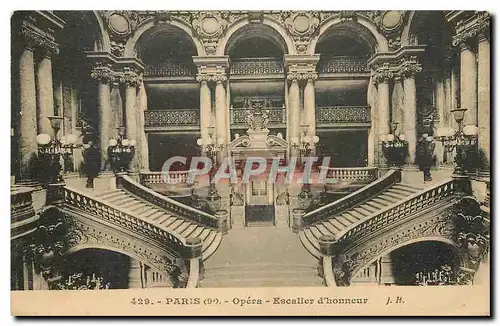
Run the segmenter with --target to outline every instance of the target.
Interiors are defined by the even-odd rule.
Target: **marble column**
[[[435,103],[436,109],[438,116],[438,128],[444,127],[446,122],[445,119],[446,112],[445,101],[446,103],[445,94],[445,83],[443,77],[439,77],[436,81],[435,86]],[[444,148],[442,142],[436,141],[435,144],[435,148],[434,152],[437,159],[437,164],[439,167],[444,160]]]
[[[397,75],[394,79],[392,94],[391,98],[392,104],[392,121],[398,123],[397,134],[404,134],[404,116],[403,112],[404,102],[404,96],[403,85],[401,76]]]
[[[463,125],[477,125],[477,104],[476,100],[477,96],[477,72],[476,55],[467,43],[460,43],[460,99],[461,107],[467,109],[464,118]]]
[[[405,139],[408,143],[408,157],[407,164],[411,166],[415,164],[416,156],[417,132],[416,126],[417,122],[416,117],[416,91],[415,76],[413,73],[405,74],[404,83],[404,111],[405,109],[404,117]]]
[[[37,150],[37,119],[36,100],[35,77],[35,72],[33,50],[32,46],[28,43],[23,50],[20,56],[19,62],[20,94],[20,131],[19,140],[20,162],[20,179],[29,179],[32,175],[32,164],[36,156]]]
[[[140,134],[140,142],[139,147],[141,155],[140,156],[141,159],[140,164],[142,171],[149,171],[149,149],[148,136],[144,129],[145,123],[145,112],[147,109],[147,95],[145,86],[143,81],[139,89],[138,104],[138,113],[139,117],[137,126]]]
[[[378,83],[377,89],[378,99],[377,107],[378,111],[378,136],[389,134],[390,130],[389,126],[390,122],[389,109],[389,86],[387,78],[381,78]],[[379,165],[383,167],[386,165],[386,160],[382,153],[381,149],[379,152]],[[377,139],[377,146],[381,147],[380,139]]]
[[[52,63],[51,59],[52,51],[43,49],[42,57],[38,65],[37,76],[38,114],[38,129],[39,133],[43,133],[53,136],[53,131],[48,117],[54,115],[53,83],[52,74]]]
[[[200,124],[201,138],[205,140],[209,138],[209,128],[211,121],[211,92],[208,83],[207,79],[199,75],[198,80],[200,83]]]
[[[488,39],[483,33],[478,36],[478,126],[479,130],[478,139],[478,143],[480,154],[484,155],[486,165],[489,165],[490,159],[490,43]],[[482,167],[487,169],[487,166]]]
[[[291,84],[289,90],[289,116],[288,118],[290,122],[289,140],[291,141],[292,138],[300,138],[300,128],[301,124],[300,117],[300,91],[299,84],[297,78],[291,78]]]
[[[136,119],[137,119],[136,102],[137,88],[138,84],[132,80],[130,80],[125,83],[125,119],[126,135],[127,139],[137,141],[138,137],[138,133]],[[138,165],[138,156],[134,155],[131,161],[129,167],[129,171],[136,172]],[[139,150],[136,146],[136,152]],[[137,142],[135,146],[139,145]]]
[[[144,268],[143,264],[139,261],[133,258],[130,258],[129,264],[128,281],[128,288],[131,289],[143,288],[143,268]]]
[[[373,79],[370,80],[368,87],[367,95],[368,103],[370,107],[371,124],[368,137],[368,166],[375,166],[378,162],[378,142],[379,136],[378,138],[377,123],[377,104],[378,100],[377,89]]]
[[[317,76],[315,73],[308,76],[304,91],[304,108],[306,116],[306,121],[309,126],[308,128],[308,132],[310,136],[316,135],[316,117],[315,94],[315,87],[314,82],[316,78],[317,80]],[[314,157],[315,151],[314,144],[312,150],[312,154]]]
[[[225,76],[217,76],[216,79],[215,93],[216,127],[216,131],[217,141],[224,140],[226,145],[229,141],[226,139],[227,135],[226,117],[227,113],[227,109],[226,104],[227,100],[226,97],[226,93],[224,83],[228,78]]]

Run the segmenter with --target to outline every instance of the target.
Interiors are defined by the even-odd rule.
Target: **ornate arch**
[[[389,51],[388,42],[384,35],[381,34],[374,23],[360,15],[358,15],[355,20],[350,23],[352,27],[354,23],[361,28],[366,32],[366,36],[375,52],[385,52]],[[342,17],[337,16],[333,16],[323,22],[319,27],[318,31],[315,36],[311,39],[311,43],[308,50],[308,54],[314,54],[318,41],[332,29],[340,26],[345,27],[349,26]]]
[[[167,29],[173,26],[181,30],[187,34],[192,41],[195,46],[198,56],[202,56],[206,55],[205,50],[200,40],[194,35],[192,27],[184,21],[174,16],[170,16],[168,22],[158,23],[156,19],[152,18],[145,21],[139,26],[135,30],[132,34],[128,39],[125,45],[124,53],[124,57],[134,57],[136,54],[136,48],[139,41],[142,35],[151,29],[155,27],[160,30],[163,29]]]
[[[109,52],[111,49],[111,44],[109,36],[105,27],[105,25],[101,15],[96,11],[92,11],[92,12],[97,22],[100,34],[101,40],[100,38],[100,42],[97,43],[97,47],[96,51],[103,52]]]
[[[257,24],[250,21],[247,16],[243,16],[232,23],[221,38],[218,44],[217,48],[216,55],[221,56],[225,55],[226,53],[229,42],[233,36],[237,34],[242,28],[251,24]],[[259,23],[263,24],[270,27],[280,35],[286,47],[286,52],[289,54],[295,54],[296,52],[292,40],[284,27],[277,21],[267,15],[263,15]]]

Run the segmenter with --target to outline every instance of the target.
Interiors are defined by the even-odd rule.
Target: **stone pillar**
[[[218,75],[220,76],[216,76],[215,96],[216,124],[216,133],[218,142],[221,138],[227,145],[228,141],[226,138],[227,133],[226,118],[227,112],[226,101],[227,103],[226,94],[224,83],[227,79],[227,77],[222,75]]]
[[[417,125],[416,100],[416,92],[415,75],[423,70],[416,57],[409,57],[404,60],[401,67],[401,73],[404,79],[403,85],[404,87],[404,117],[405,139],[408,143],[408,156],[407,163],[410,167],[415,164],[416,156],[417,132],[416,125]]]
[[[377,88],[378,100],[377,106],[378,112],[377,111],[378,121],[378,136],[385,135],[390,132],[389,123],[390,125],[389,108],[389,86],[387,77],[383,77],[379,80]],[[386,166],[386,160],[381,150],[379,150],[379,166]],[[377,146],[381,148],[381,143],[379,139],[377,139]]]
[[[392,262],[390,254],[386,254],[386,255],[380,258],[380,284],[383,285],[390,285],[395,283],[394,277],[393,274]]]
[[[101,153],[101,170],[110,170],[110,163],[107,157],[107,150],[109,139],[113,136],[110,131],[111,119],[111,112],[110,83],[112,82],[113,74],[110,66],[98,66],[93,69],[91,73],[91,78],[98,80],[98,99],[99,121],[99,141]]]
[[[402,80],[401,76],[397,75],[394,78],[394,83],[391,100],[392,100],[392,121],[398,123],[398,127],[397,134],[404,134],[404,115],[403,111],[404,105],[404,93]]]
[[[317,78],[317,73],[312,73],[307,75],[307,80],[304,91],[304,108],[306,116],[306,121],[309,126],[308,128],[308,132],[310,136],[316,135],[316,120],[315,91],[315,87],[314,82]],[[315,156],[315,147],[312,143],[312,155]]]
[[[28,42],[22,52],[19,60],[20,96],[20,132],[19,139],[20,161],[20,179],[29,179],[32,175],[32,164],[36,156],[37,150],[37,122],[36,101],[35,74],[33,50],[32,44]]]
[[[139,133],[140,133],[140,142],[139,146],[140,154],[140,166],[143,171],[149,171],[149,147],[148,141],[147,134],[144,129],[145,127],[145,112],[147,109],[147,95],[145,86],[143,81],[139,87],[138,106],[138,111],[139,119],[137,120]]]
[[[436,108],[438,115],[438,128],[444,127],[445,123],[446,108],[445,107],[445,82],[441,76],[435,83],[435,90]],[[437,160],[437,165],[440,165],[444,160],[444,155],[445,155],[443,146],[441,141],[435,141],[435,153]]]
[[[141,78],[135,73],[128,71],[126,71],[125,75],[121,77],[121,81],[125,86],[125,116],[126,138],[132,140],[138,141],[138,136],[137,123],[136,119],[138,119],[136,105],[137,88],[141,85]],[[137,154],[133,156],[133,157],[130,163],[129,170],[133,172],[137,171],[139,165],[138,156]],[[136,142],[136,153],[140,150],[138,147],[140,144]]]
[[[300,118],[300,90],[298,81],[296,76],[290,74],[287,79],[291,80],[291,84],[289,90],[289,114],[288,118],[290,122],[290,129],[288,132],[289,137],[288,138],[290,144],[292,138],[300,138],[300,127],[301,123]]]
[[[476,100],[477,96],[477,71],[476,58],[475,54],[468,44],[463,41],[460,45],[460,99],[461,107],[468,109],[465,113],[463,125],[477,125],[477,104]]]
[[[368,166],[375,166],[378,162],[378,141],[377,116],[377,103],[378,101],[377,88],[373,79],[370,79],[370,83],[369,81],[367,96],[371,110],[371,124],[369,133],[368,138]]]
[[[200,83],[200,124],[201,138],[205,140],[209,138],[209,128],[211,120],[211,95],[210,88],[206,76],[200,75],[196,78]]]
[[[480,154],[484,155],[485,162],[488,166],[490,162],[490,43],[485,34],[479,34],[478,37],[478,126],[479,130],[478,139],[478,143]]]
[[[50,135],[53,133],[48,117],[54,115],[53,83],[52,76],[52,63],[51,59],[52,51],[44,49],[43,48],[42,57],[38,65],[37,74],[38,113],[38,127],[39,133],[44,133]]]
[[[142,263],[134,258],[130,258],[129,264],[128,281],[128,288],[131,289],[139,288],[143,288],[143,271],[144,267]]]

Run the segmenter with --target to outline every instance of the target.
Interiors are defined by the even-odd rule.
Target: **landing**
[[[317,266],[317,260],[306,251],[300,242],[299,237],[288,228],[266,227],[247,227],[240,229],[231,229],[228,234],[224,236],[221,245],[214,255],[205,262],[205,269],[217,267],[241,265],[260,264],[300,265]]]

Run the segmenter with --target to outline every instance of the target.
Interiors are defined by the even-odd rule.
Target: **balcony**
[[[171,109],[151,110],[149,109],[144,111],[145,117],[145,128],[147,131],[169,129],[195,130],[199,129],[200,120],[199,113],[199,109]]]
[[[263,58],[240,58],[231,60],[230,75],[261,75],[280,74],[284,74],[283,63],[282,58],[268,57]]]
[[[265,109],[270,111],[268,112],[269,120],[268,127],[284,127],[286,124],[286,110],[284,106],[282,107],[269,107]],[[231,108],[230,113],[230,121],[231,127],[243,127],[248,128],[247,121],[247,108]]]
[[[316,120],[318,125],[347,124],[356,124],[369,125],[371,122],[371,108],[368,106],[332,106],[330,107],[317,107],[316,112]]]
[[[182,62],[171,61],[163,63],[153,64],[146,65],[144,73],[145,77],[194,77],[196,74],[196,68],[193,64]]]
[[[318,71],[321,75],[321,73],[367,73],[371,70],[368,69],[367,57],[336,56],[321,56],[320,60],[318,64]]]

